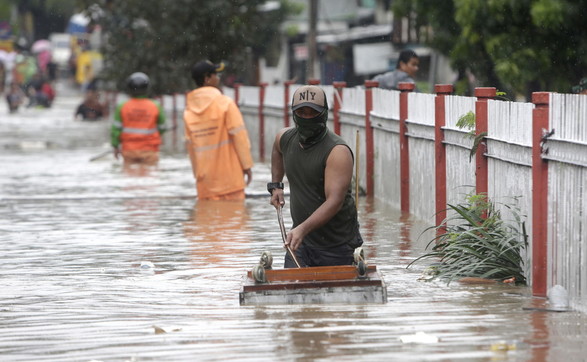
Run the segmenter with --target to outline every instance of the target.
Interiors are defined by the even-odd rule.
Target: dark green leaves
[[[115,83],[119,90],[124,90],[124,82],[128,75],[136,71],[146,72],[151,79],[153,94],[183,92],[194,87],[190,74],[190,68],[196,62],[203,59],[209,59],[214,62],[224,61],[227,66],[226,73],[245,77],[251,74],[251,55],[261,57],[273,43],[271,39],[279,39],[279,26],[289,10],[287,2],[283,0],[281,8],[270,11],[261,11],[259,5],[264,4],[265,0],[220,0],[208,1],[186,0],[163,1],[157,0],[128,0],[111,2],[111,7],[104,9],[104,15],[98,18],[106,40],[102,50],[105,60],[104,76]],[[95,0],[81,0],[88,7]]]

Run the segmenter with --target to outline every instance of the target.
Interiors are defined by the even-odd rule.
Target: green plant
[[[467,129],[470,131],[467,133],[468,137],[473,138],[474,142],[469,155],[469,161],[471,161],[476,152],[479,145],[484,139],[487,135],[487,132],[482,132],[477,135],[475,133],[475,124],[476,120],[475,113],[471,111],[461,116],[456,122],[456,126],[461,129]]]
[[[519,208],[511,205],[502,204],[511,213],[512,220],[504,221],[500,212],[485,194],[469,194],[463,203],[456,205],[449,205],[449,210],[455,211],[441,224],[427,229],[434,229],[437,235],[428,244],[426,249],[431,251],[415,259],[408,267],[421,260],[431,259],[436,262],[429,267],[429,271],[433,278],[439,278],[446,279],[448,283],[456,279],[466,277],[475,277],[499,280],[515,278],[515,282],[519,284],[526,284],[526,278],[523,271],[523,260],[521,253],[528,245],[525,223],[522,218]]]
[[[485,138],[487,136],[487,132],[482,132],[476,135],[475,132],[476,120],[476,116],[474,112],[470,111],[458,118],[456,126],[461,129],[467,129],[470,131],[466,134],[474,140],[469,156],[469,161],[471,161],[477,150],[480,144]],[[505,92],[497,90],[496,93],[496,99],[508,100]]]

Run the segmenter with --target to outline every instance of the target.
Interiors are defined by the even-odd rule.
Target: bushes
[[[432,250],[413,261],[408,267],[422,260],[431,259],[435,261],[429,268],[433,277],[445,279],[449,283],[454,280],[465,277],[475,277],[499,280],[514,279],[516,283],[526,284],[526,278],[523,271],[524,262],[521,253],[528,245],[526,229],[518,208],[510,205],[500,204],[510,212],[512,220],[503,221],[500,211],[496,209],[495,204],[487,199],[486,195],[471,194],[466,197],[465,202],[457,205],[448,205],[453,212],[442,224],[429,228],[436,230],[436,236],[428,244],[426,248]]]

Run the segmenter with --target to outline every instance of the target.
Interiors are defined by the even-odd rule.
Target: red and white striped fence
[[[545,297],[549,287],[559,283],[569,291],[571,307],[587,312],[587,96],[536,92],[531,103],[496,100],[496,88],[476,88],[474,97],[453,96],[451,85],[435,85],[435,94],[413,93],[413,85],[406,83],[400,85],[400,91],[378,89],[376,83],[367,81],[363,87],[347,88],[344,81],[322,86],[327,95],[332,113],[328,126],[346,140],[358,159],[360,185],[367,193],[433,225],[440,225],[446,216],[446,205],[460,202],[468,192],[486,193],[492,199],[508,203],[508,198],[518,198],[521,211],[525,216],[531,243],[527,256],[529,278],[534,296]],[[268,163],[274,138],[280,128],[291,126],[290,95],[300,84],[286,83],[282,85],[240,86],[225,89],[224,93],[234,98],[241,109],[250,135],[255,159]],[[166,134],[165,145],[183,151],[183,131],[182,112],[186,102],[183,94],[160,97],[174,131]],[[470,160],[473,141],[466,130],[456,126],[457,119],[469,112],[475,113],[475,133],[488,132],[483,142]],[[357,131],[361,141],[356,143]],[[499,210],[507,216],[508,210]]]
[[[411,83],[400,84],[400,92],[376,88],[376,83],[367,81],[363,87],[346,88],[342,82],[324,86],[333,113],[328,126],[346,140],[358,157],[361,186],[368,195],[384,200],[405,212],[438,226],[444,219],[447,203],[458,203],[470,192],[485,193],[492,199],[507,203],[509,198],[518,198],[521,211],[525,214],[531,245],[527,258],[533,295],[545,297],[549,287],[560,283],[569,291],[573,308],[587,310],[587,242],[587,96],[535,93],[531,103],[496,100],[496,88],[476,88],[474,97],[453,96],[451,85],[436,85],[434,94],[414,93]],[[255,159],[268,161],[275,134],[283,127],[290,125],[289,96],[298,85],[289,83],[282,86],[259,87],[239,86],[234,92],[251,136]],[[475,134],[488,133],[470,160],[473,141],[466,130],[456,127],[457,120],[469,112],[475,113]],[[359,149],[355,149],[356,132],[360,133]]]

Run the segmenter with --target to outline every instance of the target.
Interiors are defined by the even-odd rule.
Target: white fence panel
[[[341,112],[360,115],[365,115],[365,89],[361,87],[356,87],[352,88],[344,88],[342,98]]]
[[[373,102],[373,107],[371,113],[371,125],[373,129],[374,155],[374,194],[377,195],[387,203],[397,208],[400,208],[400,183],[399,130],[399,100],[400,92],[395,90],[389,90],[378,88],[372,88]]]
[[[445,123],[444,132],[446,148],[447,182],[447,187],[446,191],[448,204],[457,204],[463,201],[467,194],[475,191],[475,162],[474,158],[470,158],[470,152],[473,145],[473,140],[469,134],[467,129],[461,129],[456,126],[458,119],[470,112],[475,112],[475,104],[476,98],[472,97],[454,96],[445,96]]]
[[[334,109],[333,108],[334,102],[334,92],[335,90],[333,86],[331,85],[321,85],[320,88],[322,88],[324,91],[326,95],[327,103],[330,110]]]
[[[509,102],[488,100],[488,134],[487,138],[488,172],[489,176],[488,185],[488,195],[494,201],[504,220],[513,221],[512,211],[504,205],[508,205],[518,208],[529,234],[529,247],[526,251],[524,258],[527,262],[525,264],[525,276],[531,278],[530,258],[532,254],[531,249],[532,211],[532,112],[534,107],[532,103]]]
[[[373,102],[372,115],[383,118],[399,120],[400,100],[400,91],[394,90],[389,90],[378,88],[373,88],[372,92],[373,96]]]
[[[259,87],[249,86],[239,86],[239,105],[248,106],[252,107],[256,106],[258,107],[260,103],[259,100]]]
[[[364,117],[356,114],[342,113],[340,113],[341,132],[340,136],[345,140],[353,152],[355,160],[355,168],[357,162],[359,167],[359,175],[358,175],[360,187],[364,190],[366,187],[366,158],[365,135],[365,122]],[[357,132],[359,132],[359,146],[357,149]]]
[[[553,261],[550,265],[548,286],[560,284],[569,292],[570,304],[574,308],[587,313],[587,97],[580,95],[551,94],[550,103],[550,125],[554,133],[545,143],[548,153],[542,157],[549,160],[549,175],[548,214],[549,227],[548,234],[549,254]]]
[[[435,113],[435,94],[411,93],[408,96],[408,106],[407,132],[409,147],[410,161],[409,168],[410,190],[410,213],[420,218],[429,222],[434,223],[435,208],[435,150],[434,135]]]
[[[400,164],[399,127],[399,123],[398,119],[384,118],[371,113],[371,121],[373,130],[374,148],[374,194],[387,203],[399,209],[400,207]]]
[[[284,108],[284,85],[270,85],[265,87],[265,93],[264,106],[279,108]]]
[[[228,87],[223,87],[222,90],[223,94],[229,97],[234,100],[235,98],[235,92],[234,88]]]

